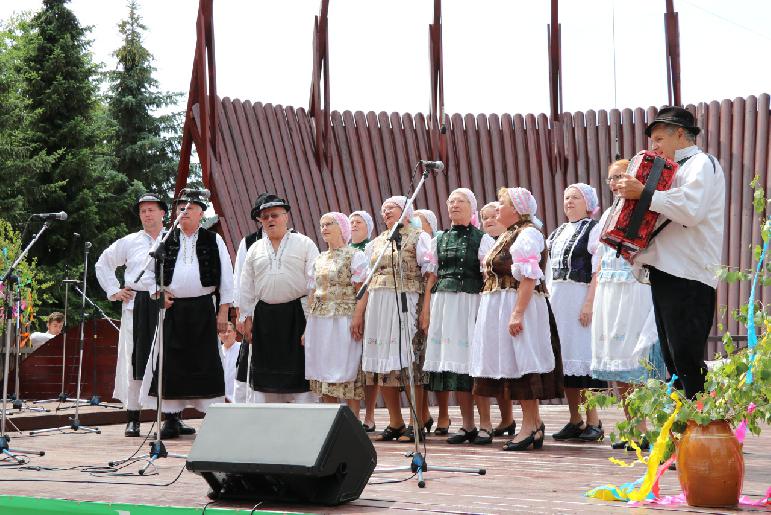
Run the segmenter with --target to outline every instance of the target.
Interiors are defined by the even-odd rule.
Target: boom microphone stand
[[[479,468],[466,468],[435,466],[430,467],[420,450],[421,435],[420,430],[421,426],[415,405],[415,384],[413,370],[413,364],[414,358],[407,323],[400,324],[402,335],[407,347],[408,362],[406,366],[408,374],[412,413],[414,421],[415,446],[414,451],[405,456],[412,458],[409,466],[375,469],[375,473],[388,473],[411,472],[418,476],[418,488],[425,488],[425,483],[423,475],[430,470],[486,475],[486,470]],[[391,229],[387,237],[391,245],[384,246],[362,287],[357,293],[356,298],[361,299],[366,291],[387,250],[394,252],[398,258],[394,261],[399,271],[399,283],[396,287],[401,311],[400,318],[408,313],[407,299],[403,292],[403,270],[401,264],[401,238],[399,231],[406,219],[406,215],[429,175],[431,169],[442,170],[444,165],[439,166],[435,163],[420,161],[415,165],[415,172],[421,164],[423,168],[422,176],[413,193],[406,203],[399,220]]]
[[[100,428],[82,425],[79,420],[79,408],[84,401],[80,401],[83,358],[84,352],[85,308],[86,299],[85,292],[87,288],[88,262],[88,257],[92,243],[87,241],[84,245],[83,294],[81,300],[81,316],[80,329],[79,352],[78,374],[77,383],[76,402],[74,403],[75,411],[74,415],[69,426],[62,426],[58,428],[52,428],[33,431],[29,433],[32,436],[45,433],[65,430],[70,429],[74,432],[81,431],[92,433],[101,434]]]
[[[50,225],[50,220],[47,219],[39,231],[11,265],[0,280],[0,284],[4,286],[6,300],[4,304],[5,332],[5,358],[4,365],[2,407],[0,411],[0,455],[7,457],[21,465],[26,461],[18,456],[22,454],[35,454],[39,456],[45,455],[44,451],[34,451],[10,447],[10,438],[6,433],[6,423],[7,415],[6,406],[8,394],[8,380],[11,342],[11,333],[13,329],[13,287],[19,280],[13,273],[18,264],[24,259],[31,248]]]

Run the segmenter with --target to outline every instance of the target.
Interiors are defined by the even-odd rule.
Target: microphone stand
[[[60,404],[68,402],[78,402],[78,399],[69,398],[65,390],[66,370],[66,356],[67,334],[68,324],[67,326],[68,314],[68,297],[70,284],[76,285],[80,282],[75,279],[65,279],[62,281],[65,286],[64,321],[62,332],[62,360],[61,383],[61,390],[58,398],[40,400],[34,401],[34,404],[48,403],[58,401]]]
[[[13,273],[20,262],[24,259],[31,248],[50,225],[50,221],[46,220],[40,230],[23,250],[2,277],[0,282],[4,287],[6,298],[4,305],[3,315],[5,320],[5,353],[3,383],[2,408],[0,412],[0,455],[9,458],[19,465],[27,461],[19,455],[28,454],[33,454],[44,457],[45,451],[28,450],[10,447],[10,438],[6,433],[8,386],[8,381],[11,341],[11,333],[13,329],[13,286],[18,283],[18,279]]]
[[[101,434],[100,428],[81,425],[79,418],[79,407],[89,402],[80,400],[81,390],[82,370],[84,351],[85,311],[85,305],[86,299],[85,292],[87,288],[88,262],[88,257],[92,243],[87,241],[84,246],[84,254],[83,289],[81,301],[81,311],[78,370],[76,400],[74,403],[75,411],[74,415],[71,419],[71,425],[33,431],[29,433],[32,436],[45,433],[65,430],[70,429],[74,432],[81,431],[92,433]],[[68,435],[73,433],[64,433]]]
[[[409,338],[409,330],[406,323],[399,325],[407,347],[408,362],[406,367],[408,372],[408,377],[415,438],[414,450],[404,456],[412,459],[409,466],[375,469],[374,473],[388,473],[411,472],[417,475],[419,488],[425,488],[424,473],[433,470],[445,472],[454,472],[485,475],[487,470],[480,468],[466,468],[435,466],[430,467],[420,450],[422,424],[418,416],[417,411],[415,392],[415,380],[413,372],[413,363],[414,359],[411,340]],[[407,300],[403,290],[403,269],[401,265],[401,236],[398,231],[403,225],[406,215],[423,186],[430,173],[430,169],[420,160],[414,168],[416,172],[419,166],[423,165],[423,171],[422,176],[413,193],[406,203],[399,219],[392,227],[387,237],[391,245],[385,245],[380,253],[367,278],[356,295],[357,300],[361,299],[369,286],[380,263],[389,247],[397,256],[395,263],[399,270],[399,283],[395,288],[401,304],[401,312],[406,316],[408,312]]]
[[[161,438],[161,432],[163,393],[164,345],[164,323],[166,311],[165,303],[166,287],[164,281],[164,264],[166,256],[166,242],[178,226],[181,218],[191,202],[187,202],[174,221],[170,229],[158,243],[155,248],[151,250],[145,263],[134,282],[139,282],[151,261],[155,261],[158,272],[159,313],[154,342],[158,349],[157,386],[156,428],[156,439],[150,443],[150,449],[148,453],[133,457],[109,462],[110,468],[126,463],[132,463],[143,460],[148,461],[139,471],[139,475],[144,475],[147,470],[157,459],[170,457],[181,459],[187,459],[187,455],[172,453],[168,452]]]

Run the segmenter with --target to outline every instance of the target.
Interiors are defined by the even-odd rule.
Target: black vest
[[[592,256],[588,250],[589,235],[598,222],[591,219],[585,219],[575,223],[579,226],[565,246],[562,256],[556,256],[552,254],[552,258],[559,258],[558,263],[551,259],[552,275],[554,280],[569,280],[582,283],[590,283],[592,278]],[[552,244],[570,222],[560,225],[549,237],[548,244],[550,254],[552,251]]]
[[[482,290],[483,280],[478,255],[480,245],[484,232],[471,225],[467,226],[454,226],[448,231],[441,232],[437,237],[437,250],[439,267],[437,273],[438,279],[431,292],[443,291],[450,292],[478,293]]]
[[[221,264],[219,256],[219,251],[216,239],[216,233],[200,228],[198,229],[198,238],[196,244],[196,255],[198,259],[200,279],[202,286],[207,287],[219,287],[221,276]],[[164,263],[164,285],[168,287],[171,283],[180,248],[180,229],[176,229],[166,242],[166,257]]]

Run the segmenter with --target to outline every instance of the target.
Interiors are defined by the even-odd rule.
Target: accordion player
[[[650,206],[654,191],[670,190],[678,165],[677,163],[652,151],[641,151],[632,160],[626,172],[634,176],[643,184],[644,188],[639,200],[616,198],[602,230],[600,241],[615,249],[618,255],[622,256],[631,264],[639,252],[648,247],[651,240],[669,221],[664,222],[657,226],[659,214],[650,210]]]

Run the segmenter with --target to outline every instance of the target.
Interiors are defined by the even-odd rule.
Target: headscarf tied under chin
[[[454,194],[457,193],[461,194],[465,196],[469,202],[471,206],[471,223],[475,228],[480,228],[480,217],[479,217],[477,200],[474,194],[470,189],[466,188],[457,188],[451,192],[450,197]]]
[[[392,196],[384,201],[381,207],[381,214],[386,204],[394,204],[401,208],[403,212],[408,199],[404,196]],[[414,215],[414,211],[412,206],[410,206],[405,215],[405,225],[410,222],[410,221]]]
[[[597,214],[600,210],[598,197],[595,188],[585,183],[576,183],[566,187],[566,191],[571,188],[575,188],[580,192],[584,199],[587,207],[587,212],[593,216]]]
[[[371,239],[374,228],[374,221],[372,217],[368,212],[364,211],[355,211],[349,215],[348,220],[350,221],[354,216],[358,216],[362,218],[366,224],[368,233],[367,236],[368,239]]]
[[[431,228],[432,232],[432,237],[437,234],[438,228],[438,221],[436,216],[431,210],[425,209],[420,209],[415,211],[415,214],[418,215],[419,214],[424,216],[428,222]],[[422,222],[419,228],[423,229],[422,228]]]
[[[536,216],[537,208],[537,202],[531,192],[525,188],[521,187],[517,187],[515,188],[507,188],[508,194],[512,202],[514,209],[521,215],[530,217],[534,225],[540,230],[543,226],[542,221]]]
[[[329,216],[334,218],[340,228],[344,244],[349,244],[351,237],[351,227],[350,222],[347,216],[342,213],[338,212],[329,212],[322,216],[322,218]]]

